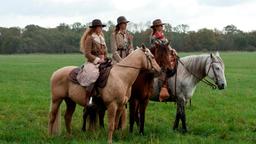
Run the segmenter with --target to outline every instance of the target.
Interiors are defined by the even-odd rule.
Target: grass
[[[226,90],[220,91],[211,89],[202,83],[200,83],[192,99],[192,107],[188,106],[186,111],[188,128],[189,132],[186,134],[182,134],[171,129],[174,119],[176,107],[173,103],[160,103],[150,102],[146,114],[145,133],[144,137],[138,134],[138,129],[135,125],[134,133],[129,133],[127,128],[123,134],[119,131],[115,132],[114,137],[114,143],[158,144],[167,143],[208,143],[212,144],[219,143],[256,143],[256,92],[255,87],[256,81],[256,71],[255,66],[256,56],[256,52],[227,52],[221,54],[225,63],[228,86]],[[0,55],[0,143],[68,143],[72,144],[81,143],[91,143],[95,144],[102,143],[106,143],[107,137],[107,130],[99,130],[95,132],[81,132],[82,120],[82,107],[78,106],[74,115],[72,123],[73,129],[73,137],[67,137],[62,116],[62,135],[52,138],[47,136],[47,127],[50,97],[49,80],[52,72],[61,67],[68,65],[81,65],[83,62],[83,56],[78,54],[53,55],[43,54],[33,54],[31,55]],[[66,106],[62,103],[62,115]],[[182,55],[189,55],[192,53],[183,53]]]

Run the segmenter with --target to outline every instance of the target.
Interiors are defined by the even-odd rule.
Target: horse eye
[[[220,70],[219,66],[218,68],[217,66],[216,70]]]

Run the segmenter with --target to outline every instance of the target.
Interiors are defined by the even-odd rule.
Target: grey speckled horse
[[[185,105],[191,98],[196,88],[196,85],[203,79],[208,76],[210,79],[214,81],[219,90],[226,88],[227,84],[224,71],[224,64],[218,52],[215,54],[211,54],[197,55],[189,56],[181,58],[178,65],[177,72],[174,76],[168,79],[168,86],[170,90],[170,92],[174,97],[174,101],[176,101],[177,105],[176,118],[172,129],[177,130],[179,123],[180,118],[182,122],[182,131],[185,132],[187,131],[185,111]],[[154,93],[152,97],[151,96],[151,100],[159,94],[158,80],[154,78]],[[173,98],[172,100],[170,99],[169,101],[173,101]]]

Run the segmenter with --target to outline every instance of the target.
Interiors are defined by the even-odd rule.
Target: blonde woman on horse
[[[133,43],[132,45],[133,36],[129,34],[126,28],[127,28],[127,24],[129,21],[123,16],[121,16],[117,18],[117,24],[114,31],[111,36],[111,39],[112,55],[113,53],[112,58],[114,63],[118,63],[119,62],[128,55],[132,50],[133,52]]]
[[[107,56],[107,49],[104,36],[102,30],[102,28],[106,26],[98,19],[94,19],[91,23],[91,26],[88,27],[81,38],[80,45],[80,50],[84,55],[87,60],[84,65],[82,70],[78,73],[77,78],[78,82],[83,86],[86,87],[86,92],[87,100],[92,94],[92,92],[94,88],[94,84],[98,78],[99,76],[99,70],[98,68],[99,64],[103,63],[105,59]]]
[[[154,20],[152,26],[151,25],[152,31],[150,38],[151,50],[154,49],[160,49],[165,48],[169,49],[167,51],[169,54],[169,58],[168,56],[167,61],[160,61],[158,62],[161,67],[163,71],[159,79],[159,86],[161,87],[159,96],[159,100],[161,101],[166,99],[170,96],[167,87],[167,77],[165,73],[167,69],[167,68],[173,70],[171,69],[175,69],[176,65],[176,58],[177,54],[175,49],[171,48],[170,43],[166,37],[165,36],[163,30],[164,23],[159,19],[155,19],[157,20]],[[167,66],[169,67],[166,67]]]

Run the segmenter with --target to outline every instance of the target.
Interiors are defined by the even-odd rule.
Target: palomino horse
[[[113,66],[110,72],[108,80],[106,85],[103,89],[99,89],[99,92],[105,105],[107,109],[108,115],[108,143],[112,143],[112,136],[115,128],[116,122],[119,118],[121,114],[120,112],[125,109],[125,105],[128,101],[130,97],[131,91],[131,87],[138,75],[141,69],[154,70],[160,73],[160,67],[156,62],[153,56],[149,50],[143,46],[142,48],[139,48],[129,55],[118,64]],[[52,95],[51,102],[51,108],[49,116],[49,123],[48,128],[50,136],[51,135],[60,133],[60,113],[59,108],[62,100],[65,100],[67,107],[65,115],[65,121],[67,132],[71,135],[71,123],[72,115],[75,109],[76,103],[84,107],[87,106],[85,89],[81,86],[74,83],[69,80],[69,73],[76,67],[74,66],[62,67],[64,68],[59,69],[52,74],[51,81],[51,91]],[[122,128],[123,130],[125,125],[123,125]]]
[[[219,90],[224,89],[227,85],[224,70],[224,63],[217,51],[216,55],[211,54],[209,55],[200,55],[188,56],[180,59],[178,63],[177,71],[174,76],[169,78],[168,81],[169,92],[173,97],[166,101],[173,102],[173,101],[177,103],[177,108],[176,117],[173,128],[175,131],[178,127],[180,118],[182,122],[182,131],[185,132],[187,131],[185,112],[185,105],[191,98],[196,88],[196,85],[206,77],[208,76],[212,81],[213,79]],[[153,84],[154,82],[154,86],[153,95],[149,98],[154,101],[158,101],[158,98],[160,89],[158,85],[158,80],[159,79],[155,78]],[[137,119],[141,121],[139,123],[140,127],[140,133],[143,133],[144,131],[144,117],[141,116],[141,111],[137,109],[136,115],[133,116]],[[143,95],[137,95],[138,98],[143,97]],[[132,126],[130,122],[130,130]]]

